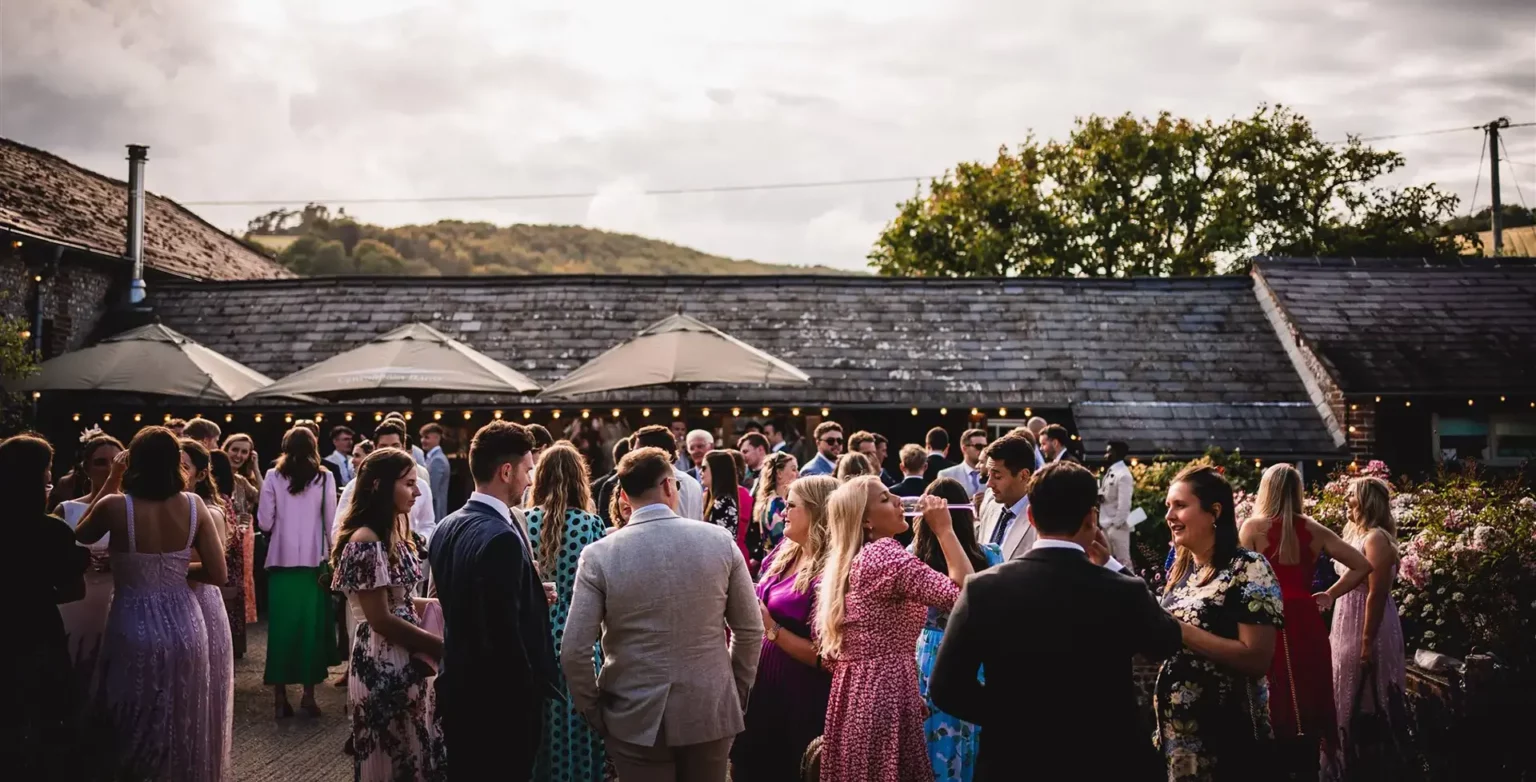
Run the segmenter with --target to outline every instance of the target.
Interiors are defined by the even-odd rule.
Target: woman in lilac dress
[[[1336,600],[1329,639],[1332,652],[1333,689],[1338,726],[1345,731],[1344,744],[1348,750],[1347,729],[1357,708],[1368,713],[1382,708],[1389,723],[1403,718],[1406,677],[1403,631],[1391,591],[1399,567],[1394,520],[1390,512],[1390,487],[1382,479],[1367,477],[1354,480],[1349,487],[1347,499],[1349,521],[1342,536],[1345,542],[1361,550],[1372,567],[1367,582]],[[1366,703],[1356,704],[1356,697],[1362,690]],[[1371,677],[1362,689],[1361,676]]]
[[[209,647],[209,738],[212,756],[216,763],[216,775],[207,778],[213,782],[231,777],[230,761],[232,744],[233,644],[231,626],[221,587],[206,583],[193,583],[193,587],[208,635]],[[198,441],[183,439],[181,443],[183,472],[188,485],[207,507],[211,516],[210,527],[227,533],[223,499],[211,475],[212,461],[210,452]],[[195,551],[192,562],[201,562]],[[226,555],[225,561],[228,572],[229,559]]]
[[[801,760],[808,744],[822,733],[832,676],[820,665],[813,627],[816,594],[827,548],[826,500],[839,485],[830,475],[798,479],[789,487],[784,540],[767,556],[757,588],[765,633],[756,681],[750,693],[744,731],[732,745],[732,779],[738,782],[775,782],[798,779]]]
[[[209,729],[210,680],[208,635],[202,611],[187,579],[218,585],[227,579],[222,540],[205,504],[195,495],[186,493],[178,440],[170,430],[156,426],[139,430],[127,453],[115,460],[108,485],[77,528],[77,540],[88,545],[110,532],[110,552],[115,589],[102,646],[94,696],[93,716],[101,721],[85,735],[102,744],[104,771],[113,778],[198,782],[216,777],[224,759],[214,756]],[[190,565],[194,547],[202,560],[199,566]]]

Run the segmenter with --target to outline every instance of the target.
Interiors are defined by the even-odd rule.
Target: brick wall
[[[1376,419],[1377,403],[1373,397],[1348,400],[1346,435],[1346,443],[1351,459],[1362,464],[1377,456],[1376,439],[1377,428]]]
[[[21,318],[32,323],[34,290],[41,286],[40,308],[45,325],[42,335],[44,359],[85,346],[112,303],[116,280],[122,275],[108,262],[71,252],[65,252],[52,273],[44,273],[52,257],[52,247],[26,245],[21,250],[8,245],[0,249],[0,315]],[[41,282],[35,280],[40,273],[44,276]]]

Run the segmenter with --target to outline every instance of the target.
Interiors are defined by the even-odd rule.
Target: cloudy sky
[[[648,235],[731,257],[857,268],[898,201],[914,193],[914,181],[815,189],[654,196],[646,190],[933,175],[961,160],[985,158],[1028,132],[1061,137],[1078,115],[1165,111],[1198,118],[1247,114],[1263,101],[1287,103],[1311,118],[1323,137],[1409,133],[1480,123],[1504,114],[1516,122],[1536,121],[1536,4],[1528,0],[1094,0],[782,0],[771,4],[711,0],[565,0],[0,0],[0,134],[121,177],[125,142],[150,144],[149,187],[180,201],[311,200],[595,192],[593,197],[540,200],[355,204],[347,210],[366,221],[392,224],[448,218],[577,224]],[[1481,134],[1470,131],[1381,142],[1409,156],[1403,182],[1436,182],[1468,200],[1477,177]],[[1536,204],[1536,127],[1509,131],[1504,198]],[[221,227],[236,228],[269,206],[196,206],[198,212]],[[1477,201],[1488,201],[1486,172]]]

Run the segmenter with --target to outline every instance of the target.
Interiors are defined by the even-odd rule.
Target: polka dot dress
[[[562,673],[559,687],[567,692],[564,702],[546,701],[543,742],[536,758],[533,779],[555,782],[601,782],[604,778],[605,754],[602,740],[570,703],[569,693]],[[546,572],[544,578],[555,581],[558,599],[549,607],[555,657],[560,657],[564,630],[570,608],[577,565],[582,549],[604,537],[605,525],[599,516],[570,508],[566,513],[558,562],[553,574]],[[537,557],[543,525],[544,510],[535,508],[526,514],[531,546]],[[601,649],[594,649],[594,659],[601,661]]]

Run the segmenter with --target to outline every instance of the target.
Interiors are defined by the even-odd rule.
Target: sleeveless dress
[[[88,547],[90,564],[84,576],[86,591],[84,599],[58,606],[68,640],[70,660],[74,673],[76,703],[83,705],[89,703],[90,687],[94,674],[112,600],[113,585],[108,548],[110,538],[110,533]],[[77,527],[89,507],[87,501],[71,500],[61,503],[65,522],[73,529]]]
[[[213,775],[206,778],[212,782],[233,778],[231,769],[234,662],[234,649],[230,615],[220,587],[198,582],[193,589],[208,634],[209,690],[209,709],[208,726]]]
[[[1330,638],[1333,658],[1332,685],[1338,723],[1341,728],[1347,728],[1356,708],[1355,702],[1362,667],[1360,653],[1364,632],[1368,585],[1362,584],[1339,599],[1335,605]],[[1397,569],[1394,563],[1385,604],[1375,640],[1374,668],[1375,676],[1374,685],[1377,701],[1389,723],[1405,714],[1403,702],[1406,684],[1405,644],[1399,615],[1390,591]],[[1345,540],[1364,553],[1364,536]],[[1341,576],[1348,570],[1335,562],[1335,568]],[[1367,698],[1371,697],[1373,688],[1369,686],[1364,690]],[[1365,705],[1362,709],[1372,712],[1374,705]],[[1401,729],[1402,725],[1393,725],[1393,729]]]
[[[918,672],[914,650],[930,606],[949,611],[959,595],[960,587],[909,552],[893,537],[866,544],[852,562],[846,596],[841,655],[833,664],[833,678],[826,718],[820,779],[824,782],[923,782],[935,780],[922,728],[928,711],[918,688]]]
[[[1308,753],[1317,741],[1330,758],[1336,749],[1338,732],[1333,694],[1333,679],[1328,630],[1311,593],[1317,558],[1311,552],[1312,537],[1303,518],[1291,520],[1300,554],[1297,564],[1283,564],[1278,561],[1283,530],[1278,519],[1269,526],[1266,555],[1280,585],[1284,606],[1284,623],[1277,633],[1274,656],[1268,674],[1271,723],[1277,741],[1307,737]],[[1298,758],[1305,766],[1316,762],[1317,757]]]
[[[938,651],[944,635],[949,611],[929,607],[926,621],[917,643],[916,656],[919,674],[919,690],[928,709],[928,716],[924,723],[928,752],[936,779],[940,782],[970,782],[975,772],[979,749],[980,728],[943,712],[935,707],[929,695],[929,683]],[[983,548],[988,567],[999,565],[1003,560],[1000,547],[995,544],[986,544]]]
[[[195,495],[185,494],[191,516],[186,547],[178,551],[154,554],[136,552],[133,497],[125,495],[128,551],[110,553],[115,592],[101,648],[101,660],[96,686],[96,710],[106,724],[96,735],[108,740],[108,772],[113,778],[152,779],[161,782],[199,782],[214,778],[227,759],[214,757],[209,725],[211,710],[208,632],[197,597],[186,581],[196,526]]]

